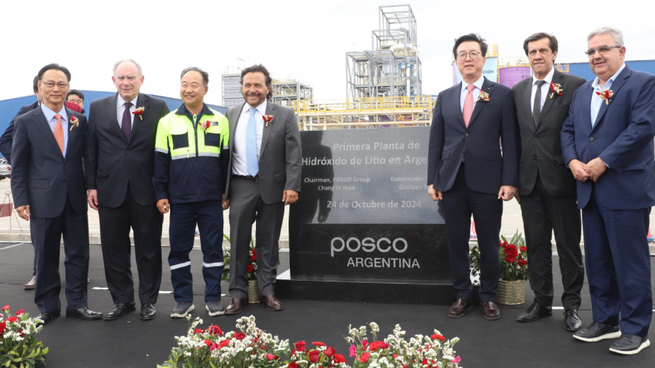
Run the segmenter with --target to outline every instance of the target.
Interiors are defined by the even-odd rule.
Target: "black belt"
[[[234,178],[242,179],[255,182],[259,182],[259,177],[258,175],[254,177],[252,176],[233,175],[232,175],[233,179]]]

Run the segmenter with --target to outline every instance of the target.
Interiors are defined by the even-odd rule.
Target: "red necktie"
[[[472,116],[473,108],[473,95],[472,93],[476,86],[472,85],[468,85],[467,87],[468,91],[465,97],[464,105],[463,110],[463,117],[465,124],[466,127],[468,127],[470,120]]]
[[[56,122],[54,131],[54,135],[55,139],[57,142],[62,153],[63,155],[64,151],[64,135],[63,128],[61,122],[61,115],[57,114],[56,113],[55,117],[57,121]]]

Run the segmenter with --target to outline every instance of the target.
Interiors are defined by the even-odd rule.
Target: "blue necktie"
[[[255,108],[250,108],[250,116],[247,127],[246,138],[246,149],[247,165],[248,173],[253,177],[257,176],[259,169],[258,165],[257,152],[257,140],[256,131]]]

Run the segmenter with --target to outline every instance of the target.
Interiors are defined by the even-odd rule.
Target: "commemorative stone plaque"
[[[303,181],[299,201],[290,208],[290,276],[277,278],[276,294],[286,298],[350,300],[359,301],[387,301],[394,287],[398,289],[396,295],[411,293],[417,302],[439,302],[440,297],[425,295],[419,297],[416,293],[440,293],[449,302],[452,288],[444,222],[439,203],[431,200],[427,193],[427,159],[429,127],[310,131],[301,132],[303,156]],[[338,292],[336,298],[325,297],[332,292]]]

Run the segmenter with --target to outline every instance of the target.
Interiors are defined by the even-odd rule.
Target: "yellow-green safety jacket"
[[[228,119],[222,114],[204,105],[200,114],[196,116],[190,113],[183,103],[180,108],[171,112],[160,120],[158,125],[155,144],[155,166],[153,182],[157,200],[168,199],[170,203],[186,203],[221,199],[225,189],[229,159],[229,126]]]

